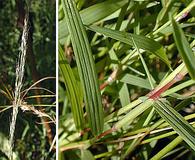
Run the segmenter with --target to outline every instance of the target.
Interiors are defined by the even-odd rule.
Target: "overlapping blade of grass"
[[[132,39],[132,40],[136,49],[138,53],[143,66],[147,76],[150,83],[151,88],[154,89],[154,85],[152,80],[152,76],[149,71],[148,66],[147,66],[145,61],[137,46],[133,38]]]
[[[124,117],[124,118],[115,123],[114,128],[115,129],[117,129],[115,130],[119,129],[124,126],[131,123],[136,118],[140,115],[150,107],[152,106],[154,101],[152,99],[148,99],[146,100],[142,103],[137,106],[133,109],[127,114]]]
[[[138,77],[134,75],[129,74],[125,74],[120,80],[122,82],[136,86],[147,89],[152,89],[148,80]]]
[[[181,12],[174,16],[174,18],[178,20],[179,18],[180,20],[182,16],[183,18],[183,14],[184,16],[185,14],[190,12],[195,6],[195,0],[193,0],[189,3],[188,4]],[[170,20],[165,23],[151,34],[155,35],[159,33],[166,28],[171,24],[171,20]]]
[[[184,82],[168,90],[163,93],[162,94],[161,96],[165,97],[165,96],[175,93],[180,90],[187,87],[195,84],[195,80],[190,79],[190,80]]]
[[[81,160],[95,160],[94,156],[92,154],[89,150],[81,150]]]
[[[176,138],[165,147],[154,156],[149,160],[159,160],[160,159],[169,152],[173,149],[180,143],[182,142],[182,138],[180,136]]]
[[[181,56],[188,70],[191,77],[191,78],[195,80],[195,56],[191,49],[189,44],[181,28],[177,22],[172,18],[171,21],[172,21],[173,29],[173,34],[176,45]]]
[[[182,138],[194,151],[195,149],[195,128],[192,127],[182,116],[169,105],[167,101],[157,100],[159,101],[155,101],[154,105],[155,109],[165,121],[167,121],[172,127]]]
[[[83,87],[85,104],[87,113],[88,121],[91,129],[94,135],[100,134],[102,132],[103,128],[103,109],[101,101],[101,97],[99,88],[97,75],[91,49],[89,43],[84,26],[82,22],[78,11],[74,2],[75,1],[69,0],[63,0],[63,8],[66,18],[68,27],[70,34],[73,47],[76,59],[76,62],[78,66],[78,69],[81,81]]]
[[[152,39],[149,38],[141,35],[138,35],[125,32],[119,31],[114,30],[102,27],[96,26],[93,25],[88,27],[89,29],[95,32],[97,32],[106,36],[120,41],[127,44],[135,47],[132,39],[134,39],[135,43],[136,43],[138,48],[145,50],[154,54],[160,58],[163,61],[170,67],[170,63],[162,45]]]
[[[173,33],[173,26],[169,26],[165,28],[163,28],[160,32],[160,33],[165,35],[168,34],[166,35],[171,34]],[[183,23],[179,25],[181,26],[180,27],[183,29],[187,28],[188,27],[194,27],[195,25],[195,23]]]
[[[75,124],[77,129],[79,130],[84,128],[84,113],[82,108],[83,100],[80,92],[80,94],[78,93],[79,89],[77,86],[76,80],[73,73],[71,68],[66,59],[64,55],[64,53],[60,45],[59,46],[59,67],[62,75],[64,79],[65,85],[67,89],[68,97],[71,103],[71,107],[74,119]]]
[[[126,83],[123,83],[121,86],[120,90],[119,91],[119,95],[120,101],[122,106],[125,106],[129,104],[130,102],[130,97],[128,87]]]
[[[123,6],[129,1],[127,0],[107,0],[107,1],[100,3],[96,4],[81,11],[80,13],[82,20],[85,25],[89,25],[94,23],[110,15],[119,9]],[[61,20],[59,24],[59,39],[61,43],[64,43],[65,38],[67,37],[69,33],[68,30],[67,26],[65,22],[65,20]]]
[[[154,29],[155,31],[165,20],[165,18],[166,20],[168,16],[167,16],[172,7],[174,3],[174,0],[173,1],[169,1],[163,5],[162,4],[163,7],[160,12],[159,12],[157,17],[156,20],[156,25]]]

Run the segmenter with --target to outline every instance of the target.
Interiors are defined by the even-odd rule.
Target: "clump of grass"
[[[173,159],[185,157],[186,154],[193,156],[192,150],[195,150],[194,128],[194,113],[188,114],[182,110],[192,103],[194,96],[194,92],[189,91],[189,87],[195,84],[194,79],[194,55],[192,48],[194,47],[193,30],[194,25],[193,10],[195,6],[195,1],[188,2],[164,1],[159,2],[153,1],[115,1],[108,1],[90,3],[80,0],[76,2],[77,10],[73,1],[64,0],[60,2],[59,16],[59,34],[60,48],[59,53],[61,57],[60,62],[59,103],[60,109],[59,142],[59,151],[60,159],[71,159],[76,156],[79,159],[154,159],[170,158]],[[93,52],[90,52],[95,62],[95,68],[91,67],[99,76],[97,86],[101,91],[101,96],[104,112],[101,117],[104,117],[103,131],[97,135],[93,134],[94,130],[90,124],[91,119],[87,118],[99,113],[94,109],[93,113],[87,111],[88,99],[84,98],[81,103],[86,87],[89,93],[94,91],[88,87],[89,83],[83,82],[83,73],[87,78],[86,70],[84,66],[86,61],[80,64],[82,50],[90,47]],[[90,42],[83,44],[81,38],[86,36],[86,31]],[[87,122],[81,128],[77,126],[83,122]],[[79,88],[78,90],[81,96],[76,93],[75,86]],[[88,58],[87,53],[83,53],[86,59]],[[95,123],[101,122],[96,118]],[[74,100],[80,102],[75,105]],[[191,92],[186,96],[185,92]],[[73,50],[70,57],[70,50]],[[62,46],[66,47],[62,51]],[[177,155],[178,151],[182,154]],[[69,21],[72,17],[73,21]],[[74,54],[76,58],[74,62]],[[70,60],[68,64],[67,58]],[[166,142],[162,141],[166,138]],[[80,12],[78,10],[82,8]]]

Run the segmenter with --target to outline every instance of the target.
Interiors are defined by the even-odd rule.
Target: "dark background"
[[[8,98],[3,92],[4,91],[13,95],[15,83],[15,70],[20,48],[23,18],[26,8],[26,1],[10,0],[3,1],[0,1],[0,107],[0,141],[6,143],[9,133],[9,127],[11,118],[12,108],[2,112],[7,106],[12,104],[12,98]],[[38,1],[32,0],[30,10],[30,22],[31,22],[29,30],[30,32],[27,57],[26,62],[25,69],[24,82],[22,90],[25,90],[38,80],[45,77],[55,77],[56,65],[55,42],[55,19],[56,7],[55,0]],[[39,123],[48,121],[47,119],[43,120],[39,117],[31,112],[24,112],[19,109],[15,133],[15,144],[14,151],[18,156],[19,159],[44,159],[43,157],[49,157],[47,159],[55,159],[55,151],[49,152],[49,148],[55,134],[55,125],[53,124],[44,125]],[[35,98],[31,100],[23,99],[29,104],[55,104],[55,98]],[[55,79],[50,79],[42,82],[36,87],[43,87],[55,93]],[[37,108],[52,116],[55,116],[55,107],[45,106],[47,107]],[[48,94],[48,92],[37,90],[29,92],[28,96],[32,96],[42,94]],[[0,148],[0,159],[6,159],[4,151],[6,148]],[[50,137],[48,136],[47,127],[51,129]]]

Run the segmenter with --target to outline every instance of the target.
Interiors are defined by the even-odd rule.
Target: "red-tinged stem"
[[[163,92],[170,88],[175,83],[172,81],[166,84],[167,84],[152,94],[152,95],[149,96],[149,99],[153,99],[154,100],[158,99]],[[150,94],[150,93],[149,94]]]
[[[97,138],[98,139],[99,139],[117,130],[113,127],[113,128],[110,129],[100,134]]]
[[[100,90],[102,90],[115,80],[116,80],[117,75],[119,74],[119,70],[117,69],[115,69],[110,76],[107,81],[106,81],[102,84],[100,86]]]
[[[171,86],[177,82],[182,80],[186,73],[178,73],[172,80],[160,88],[159,89],[155,89],[150,92],[146,95],[149,99],[151,99],[155,100],[159,98],[161,94],[171,87]],[[98,136],[97,135],[97,139],[99,139],[113,132],[117,131],[117,129],[113,127],[113,128],[110,129],[104,132]],[[105,82],[104,84],[103,82],[102,86],[101,84],[102,88],[107,86],[109,84]]]
[[[103,90],[108,84],[107,80],[105,83],[104,81],[104,83],[100,85],[100,90]]]
[[[172,85],[179,81],[183,79],[184,75],[183,75],[179,73],[174,77],[174,79],[173,80],[167,83],[167,84],[160,88],[161,89],[151,91],[147,96],[150,98],[148,99],[152,99],[155,100],[159,98],[161,94],[171,87]]]
[[[80,136],[83,136],[85,133],[90,131],[92,129],[88,128],[83,128],[85,129],[80,132]]]

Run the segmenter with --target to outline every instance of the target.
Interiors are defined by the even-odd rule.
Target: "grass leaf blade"
[[[92,56],[92,52],[89,43],[85,29],[75,3],[71,0],[63,0],[63,9],[65,13],[68,27],[70,34],[73,47],[76,59],[76,61],[78,68],[79,74],[83,88],[84,93],[84,97],[87,114],[89,124],[92,131],[94,135],[100,134],[102,132],[103,128],[103,109],[101,101],[101,97],[99,87],[97,75],[95,65],[95,63]]]
[[[123,77],[121,77],[120,81],[125,83],[130,84],[134,86],[136,86],[147,89],[151,90],[152,89],[148,80],[138,77],[134,75],[128,74],[124,75]]]
[[[167,64],[170,68],[170,63],[164,50],[161,44],[155,41],[154,40],[147,37],[141,35],[131,34],[126,32],[118,31],[110,29],[103,27],[96,26],[92,25],[94,26],[89,26],[88,28],[93,31],[97,32],[106,36],[120,41],[124,43],[135,47],[133,42],[132,39],[132,37],[137,45],[137,47],[145,50],[150,52],[154,54]]]
[[[188,70],[191,77],[191,78],[195,80],[195,56],[191,49],[189,44],[185,36],[183,31],[177,22],[172,18],[173,32],[174,39],[179,52]]]
[[[75,79],[74,75],[70,66],[66,60],[64,54],[64,53],[60,45],[59,46],[59,67],[62,75],[64,79],[66,88],[67,88],[68,96],[69,99],[71,103],[71,107],[75,124],[77,129],[79,130],[84,128],[84,113],[82,109],[82,106],[83,100],[79,94],[78,90],[79,90],[76,83],[76,79]]]
[[[159,101],[161,100],[154,102],[154,106],[156,110],[164,120],[172,126],[172,127],[182,138],[194,151],[195,149],[195,130],[183,117],[168,104],[167,101]]]
[[[109,0],[104,2],[96,4],[85,9],[81,11],[80,10],[80,14],[84,24],[86,25],[90,25],[110,15],[119,9],[123,6],[129,1],[127,0]],[[65,20],[61,20],[59,24],[59,39],[61,43],[63,43],[65,38],[66,37],[67,37],[69,33],[68,30],[67,26],[65,22]]]

